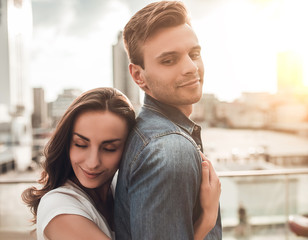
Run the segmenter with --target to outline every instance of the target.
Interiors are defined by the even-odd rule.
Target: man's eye
[[[162,60],[161,63],[165,65],[171,65],[175,63],[175,60],[173,59],[164,59],[166,60]]]
[[[194,52],[190,54],[191,59],[193,59],[194,60],[199,58],[200,56],[200,52]]]

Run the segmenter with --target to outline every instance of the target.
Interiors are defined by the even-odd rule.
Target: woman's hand
[[[219,200],[221,192],[221,184],[219,179],[210,161],[205,157],[203,153],[200,153],[202,158],[202,180],[200,188],[200,200],[202,209],[204,214],[208,215],[212,215],[215,220],[214,226],[215,225],[217,217],[219,204]]]
[[[221,184],[219,179],[210,161],[205,157],[203,153],[199,153],[201,154],[202,161],[201,166],[202,164],[202,181],[200,187],[200,201],[202,210],[201,214],[199,218],[194,225],[195,235],[194,239],[203,239],[214,226],[215,226],[218,214],[219,202],[221,191]]]

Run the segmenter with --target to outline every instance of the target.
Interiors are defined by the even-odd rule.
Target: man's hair
[[[143,57],[142,48],[144,43],[148,38],[152,36],[159,30],[163,28],[173,27],[185,24],[191,25],[190,22],[187,11],[183,3],[178,1],[162,1],[151,3],[140,10],[131,18],[124,28],[123,35],[124,44],[129,58],[130,62],[134,64],[139,65],[144,69],[144,61]]]

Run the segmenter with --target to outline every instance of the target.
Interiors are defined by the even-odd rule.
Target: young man
[[[137,119],[137,124],[134,130],[130,134],[120,167],[116,191],[115,206],[115,226],[116,238],[125,240],[132,239],[194,239],[194,225],[201,212],[199,197],[199,190],[201,179],[201,158],[199,152],[203,148],[200,136],[201,128],[189,119],[192,109],[192,104],[196,103],[202,97],[202,90],[204,69],[197,37],[190,24],[185,7],[182,3],[174,1],[162,1],[149,4],[134,15],[126,25],[123,33],[125,46],[130,60],[129,70],[133,79],[145,93],[144,105]],[[215,227],[209,232],[205,239],[210,240],[221,240],[221,224],[219,211]]]

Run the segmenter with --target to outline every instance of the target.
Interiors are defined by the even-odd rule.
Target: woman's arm
[[[84,239],[99,240],[111,240],[108,236],[102,232],[96,224],[90,220],[84,217],[79,215],[67,214],[61,214],[52,219],[46,227],[44,233],[48,239],[52,240],[54,239],[61,240],[59,239],[72,240]]]
[[[217,218],[219,205],[219,201],[221,190],[221,184],[219,179],[210,161],[201,153],[202,161],[202,181],[200,187],[200,200],[201,204],[202,212],[200,216],[194,225],[194,240],[204,239],[205,237],[215,225]]]

